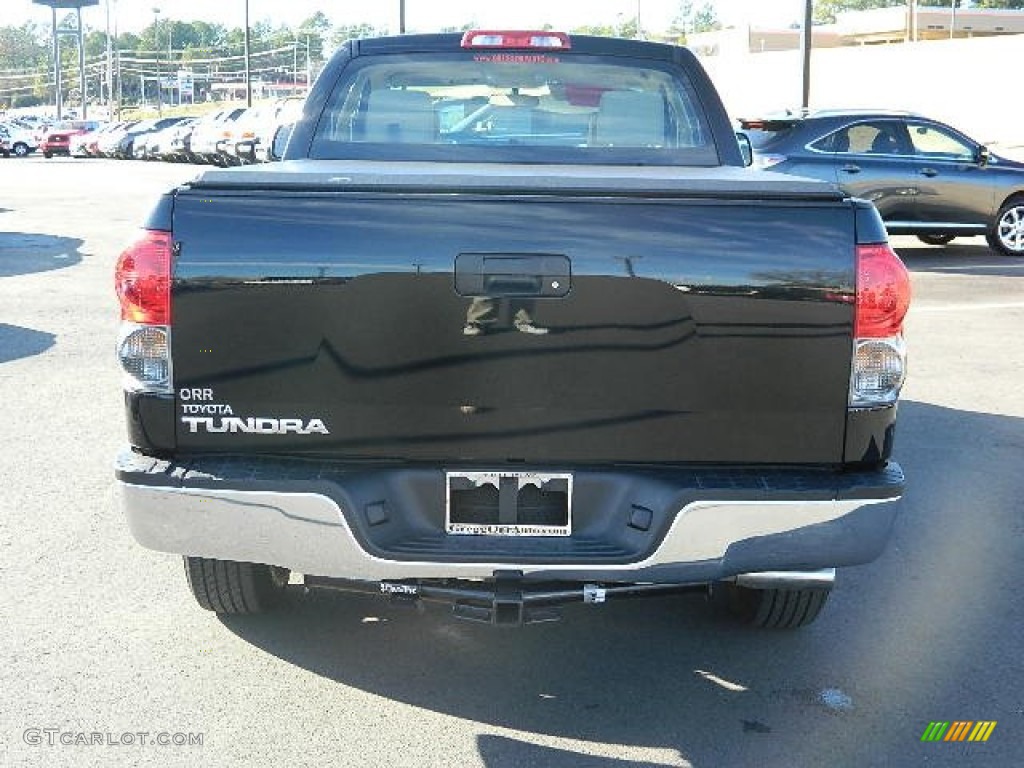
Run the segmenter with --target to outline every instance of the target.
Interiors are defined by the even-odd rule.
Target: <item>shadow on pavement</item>
[[[528,742],[502,736],[488,734],[478,736],[477,741],[478,749],[483,765],[487,768],[521,768],[525,766],[542,766],[546,768],[667,768],[680,765],[678,761],[668,763],[660,762],[625,760],[532,744]]]
[[[0,363],[41,354],[54,345],[57,336],[52,334],[12,325],[0,323]]]
[[[797,632],[751,631],[713,617],[700,596],[690,595],[565,608],[563,622],[509,630],[458,622],[441,609],[398,605],[370,597],[305,592],[295,585],[290,606],[283,613],[264,617],[222,617],[224,625],[244,640],[292,664],[343,685],[434,712],[530,734],[669,751],[673,764],[786,766],[805,765],[958,765],[963,753],[929,751],[919,738],[930,719],[1012,719],[1024,679],[1015,644],[1024,616],[1019,580],[1024,519],[1020,514],[1024,485],[1018,466],[1024,451],[1024,419],[963,411],[908,401],[901,408],[896,454],[907,472],[908,488],[888,551],[872,565],[840,570],[836,592],[816,624]],[[634,763],[596,760],[591,763],[542,745],[488,737],[479,743],[486,766],[545,764],[624,766]],[[988,759],[1011,758],[1012,738],[986,745]]]
[[[79,239],[31,233],[0,231],[0,278],[66,268],[78,264],[83,258],[79,250],[83,241]]]

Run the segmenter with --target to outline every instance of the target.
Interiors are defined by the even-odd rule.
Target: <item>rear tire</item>
[[[955,239],[955,235],[941,234],[921,234],[917,236],[919,240],[928,245],[941,246],[947,245]]]
[[[183,560],[189,586],[196,600],[202,608],[221,614],[253,614],[266,612],[279,606],[283,600],[290,572],[284,568],[269,565],[185,556]]]
[[[731,583],[715,584],[713,595],[721,590],[725,603],[734,617],[742,623],[752,627],[770,629],[798,629],[813,623],[824,608],[830,593],[829,589],[758,589],[738,586]]]
[[[18,142],[13,145],[12,149],[15,156],[20,157],[26,157],[30,151],[28,145],[22,142]]]
[[[1024,257],[1024,195],[1017,195],[1004,202],[995,218],[992,229],[987,233],[986,238],[992,249],[1004,255],[1018,257]]]

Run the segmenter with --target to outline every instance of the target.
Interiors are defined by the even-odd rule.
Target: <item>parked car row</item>
[[[102,124],[97,121],[65,120],[50,124],[40,119],[31,120],[11,117],[0,121],[0,152],[6,157],[12,155],[23,158],[39,150],[47,158],[56,155],[67,155],[69,141],[72,136],[95,130]]]
[[[274,136],[280,126],[298,120],[303,99],[293,98],[251,108],[232,108],[198,117],[177,117],[112,123],[92,131],[69,137],[67,153],[74,157],[95,157],[201,163],[228,166],[268,161]]]
[[[930,245],[945,245],[959,236],[984,235],[993,249],[1009,256],[1024,256],[1024,164],[995,154],[990,148],[943,123],[916,114],[900,112],[833,110],[741,120],[741,126],[753,146],[755,166],[763,169],[836,183],[849,195],[870,200],[879,211],[890,234],[912,234]]]

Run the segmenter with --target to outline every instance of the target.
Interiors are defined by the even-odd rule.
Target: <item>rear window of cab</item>
[[[318,123],[310,155],[319,159],[365,159],[678,165],[718,165],[718,155],[693,88],[682,70],[646,60],[527,51],[474,51],[455,54],[389,54],[353,59],[343,72]]]

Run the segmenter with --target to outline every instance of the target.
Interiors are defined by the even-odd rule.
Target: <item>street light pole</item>
[[[84,42],[81,14],[81,6],[76,7],[77,25],[77,36],[79,67],[79,78],[81,98],[81,115],[80,119],[87,120],[88,108],[87,83],[85,69]]]
[[[805,9],[801,41],[802,65],[802,107],[805,111],[809,109],[811,62],[811,55],[813,40],[813,0],[805,0]]]
[[[252,107],[251,61],[250,63],[250,36],[249,13],[249,0],[245,0],[245,24],[244,47],[245,69],[246,97],[247,107]]]
[[[107,101],[107,120],[113,119],[113,62],[110,23],[110,4],[111,0],[106,0],[105,4],[106,20],[105,30],[106,34]]]
[[[115,5],[114,12],[114,39],[116,47],[115,53],[116,57],[117,100],[116,101],[116,117],[119,122],[121,118],[121,108],[123,101],[123,83],[121,67],[120,50],[118,39],[118,20],[116,10],[116,0],[114,0]]]
[[[63,116],[62,89],[61,76],[62,78],[59,41],[56,13],[56,6],[52,6],[52,28],[55,89],[55,97],[56,117],[59,122]]]
[[[159,8],[153,7],[154,19],[154,45],[156,57],[156,80],[157,98],[158,116],[162,117],[162,100],[161,77],[160,47],[158,33],[158,20],[160,12]]]
[[[169,78],[173,76],[174,71],[172,47],[173,23],[168,23],[168,64]],[[173,95],[172,93],[169,102],[169,106],[174,106]],[[181,102],[180,91],[179,89],[178,98],[178,106]]]

